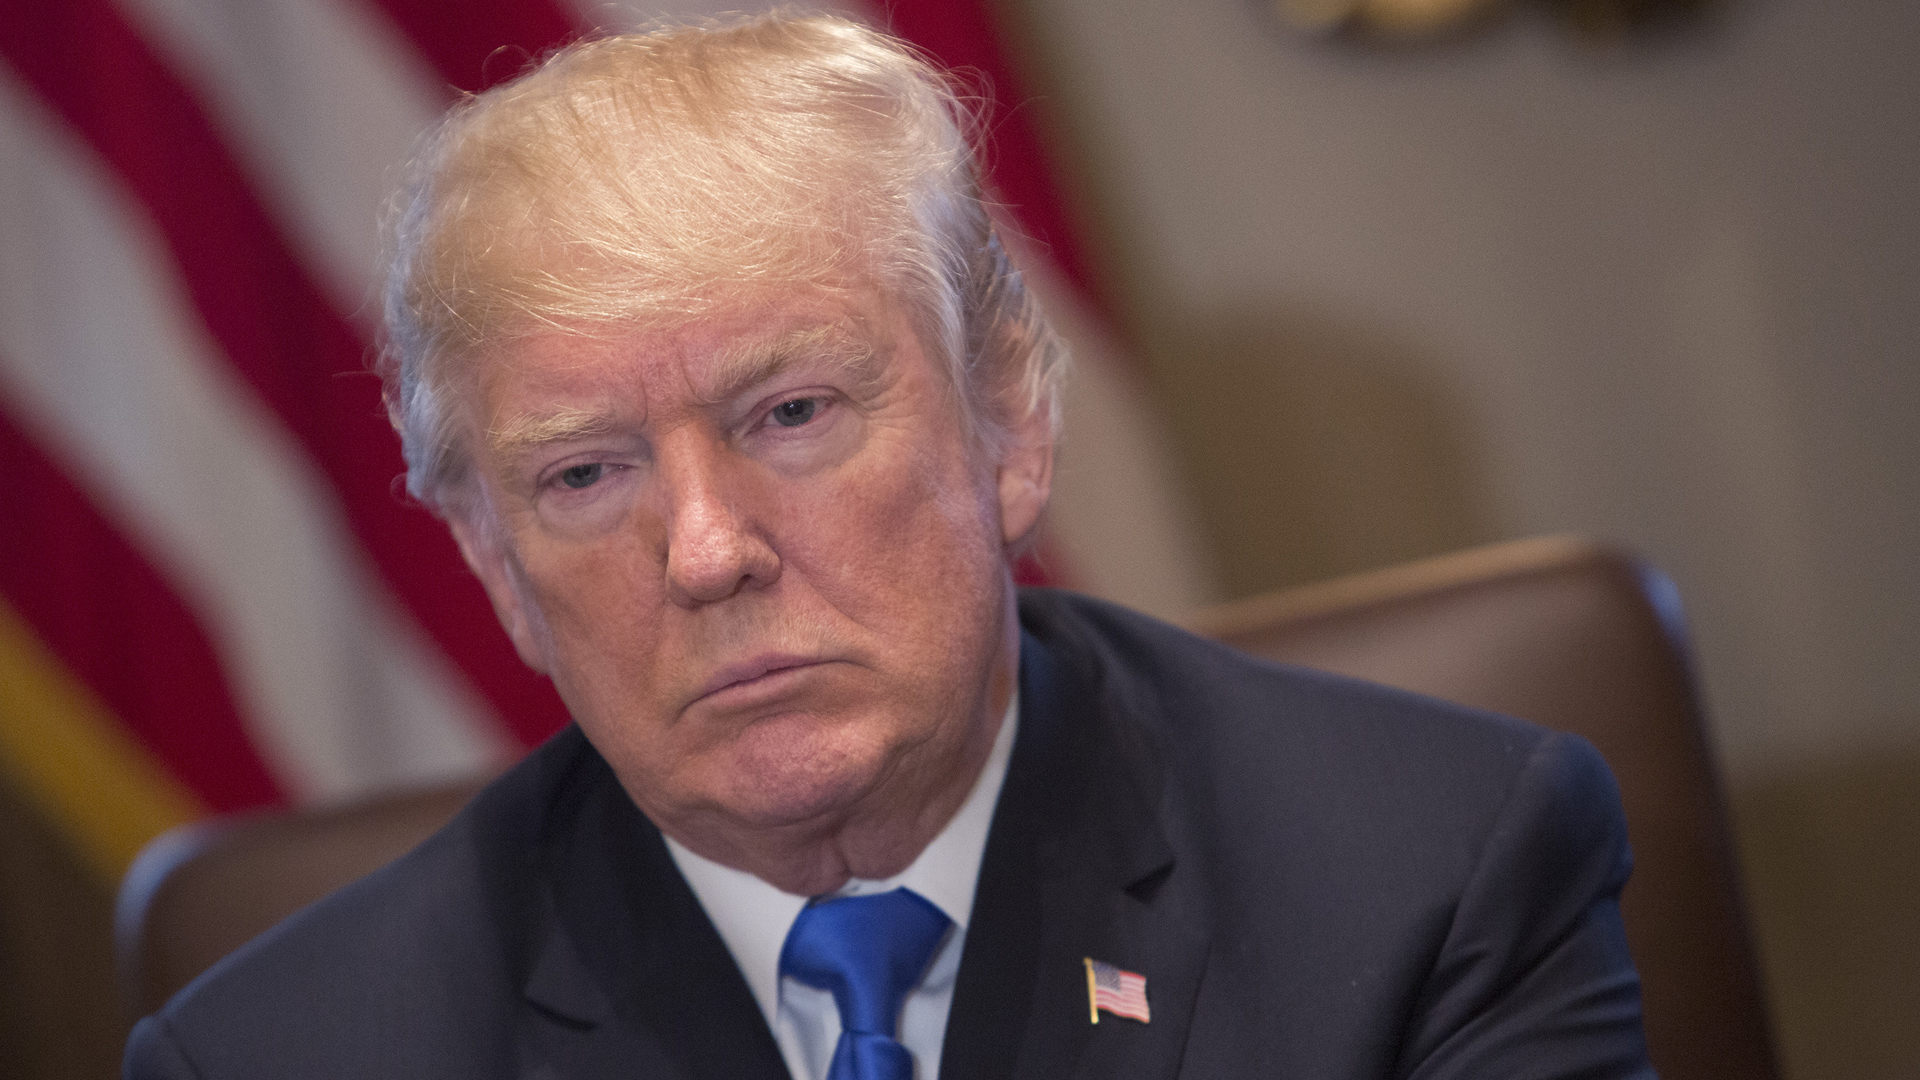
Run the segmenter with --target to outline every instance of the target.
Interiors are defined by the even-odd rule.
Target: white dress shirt
[[[733,956],[770,1027],[795,1080],[825,1080],[842,1026],[831,992],[780,976],[779,959],[789,929],[809,898],[786,893],[755,876],[705,859],[668,837],[668,850]],[[883,881],[852,879],[834,896],[874,894],[905,886],[931,902],[953,922],[921,980],[908,995],[900,1018],[898,1038],[914,1059],[916,1080],[937,1080],[945,1030],[987,835],[1009,761],[1018,719],[1018,693],[1011,700],[988,758],[969,795],[946,826],[903,873]]]

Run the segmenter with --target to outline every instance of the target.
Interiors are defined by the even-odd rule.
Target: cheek
[[[956,449],[926,445],[888,448],[902,452],[870,454],[820,482],[782,492],[776,513],[783,524],[779,544],[787,572],[797,571],[838,608],[862,623],[891,614],[902,618],[977,592],[983,578],[997,572],[1001,561],[996,506],[980,478],[970,475]]]
[[[548,540],[531,544],[523,559],[526,592],[544,625],[556,686],[565,694],[581,680],[626,682],[630,685],[651,685],[645,676],[652,650],[644,646],[657,639],[660,614],[660,571],[646,557],[647,545],[608,535],[587,543]]]

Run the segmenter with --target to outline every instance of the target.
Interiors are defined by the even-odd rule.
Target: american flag
[[[1146,994],[1146,980],[1144,976],[1089,958],[1084,958],[1088,977],[1090,1017],[1093,1023],[1098,1023],[1098,1010],[1105,1009],[1115,1015],[1135,1019],[1143,1023],[1150,1022],[1150,1011]]]

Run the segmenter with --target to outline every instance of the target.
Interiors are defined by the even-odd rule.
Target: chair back
[[[304,906],[400,857],[450,820],[484,782],[473,780],[380,797],[330,809],[264,813],[182,826],[156,839],[141,852],[122,881],[115,914],[115,953],[123,1000],[131,1018],[145,1017],[217,960]]]
[[[1778,1080],[1724,805],[1693,682],[1677,591],[1662,574],[1629,557],[1594,543],[1556,536],[1501,544],[1214,607],[1188,620],[1190,627],[1262,657],[1358,677],[1513,716],[1588,738],[1602,753],[1619,781],[1636,865],[1621,904],[1629,945],[1642,978],[1645,1023],[1653,1062],[1664,1080]]]

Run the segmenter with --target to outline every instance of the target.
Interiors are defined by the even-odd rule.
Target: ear
[[[1051,425],[1044,409],[1036,412],[1011,432],[1012,442],[1003,455],[998,470],[998,491],[1004,544],[1011,549],[1019,547],[1036,528],[1049,501],[1055,444]]]
[[[512,641],[520,658],[531,668],[543,674],[550,674],[543,651],[534,632],[527,605],[518,588],[518,580],[522,577],[512,555],[494,534],[494,530],[465,516],[452,516],[447,521],[465,562],[485,588],[498,620]]]

